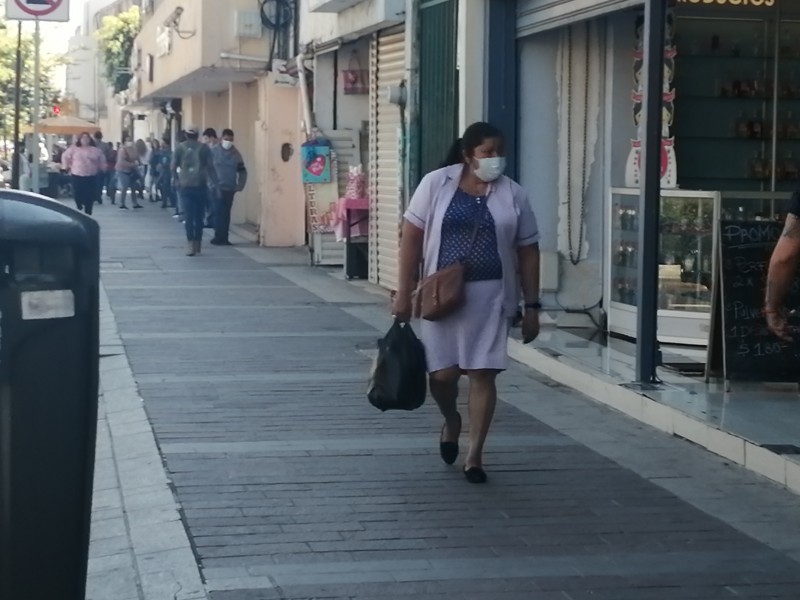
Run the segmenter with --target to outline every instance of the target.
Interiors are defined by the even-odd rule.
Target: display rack
[[[680,187],[695,189],[720,189],[740,191],[790,191],[800,183],[800,22],[784,22],[778,27],[773,19],[711,19],[682,16],[677,19],[676,94],[674,128]]]
[[[659,255],[658,325],[660,342],[703,346],[707,343],[714,262],[715,227],[719,217],[720,197],[719,192],[703,192],[676,190],[663,190],[661,200]],[[639,189],[615,188],[611,190],[611,205],[610,225],[611,255],[609,259],[608,285],[611,295],[608,324],[610,332],[629,337],[636,337],[638,297]]]

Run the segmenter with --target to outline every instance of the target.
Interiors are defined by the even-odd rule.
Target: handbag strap
[[[488,196],[481,202],[481,206],[478,212],[470,238],[470,242],[464,255],[461,260],[461,262],[465,262],[467,257],[472,254],[476,242],[480,227],[485,217],[485,215],[488,209]]]
[[[488,194],[482,202],[470,236],[470,242],[465,253],[459,262],[463,264],[466,262],[466,258],[471,254],[477,239],[480,227],[488,210]],[[421,261],[418,266],[419,268],[417,274],[417,283],[421,282],[424,278],[425,268],[424,262]]]

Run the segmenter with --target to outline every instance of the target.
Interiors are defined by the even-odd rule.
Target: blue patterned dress
[[[452,367],[458,367],[463,370],[478,370],[482,369],[505,370],[508,364],[507,343],[510,322],[503,311],[504,294],[502,265],[499,252],[495,220],[483,197],[471,196],[459,188],[447,207],[442,223],[437,270],[462,261],[466,263],[466,303],[460,310],[444,319],[434,322],[422,321],[421,335],[426,348],[429,371],[433,372]],[[469,249],[476,221],[480,223],[474,245]]]

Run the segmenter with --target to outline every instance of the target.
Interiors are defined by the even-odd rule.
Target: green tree
[[[15,83],[16,64],[17,25],[10,27],[5,20],[0,20],[0,133],[9,140],[13,134],[14,109],[16,88]],[[22,74],[20,90],[21,100],[21,123],[23,127],[32,121],[34,74],[34,44],[33,35],[23,33],[22,42]],[[60,93],[53,84],[54,68],[61,62],[62,58],[42,56],[40,81],[41,91],[41,110],[40,117],[52,116],[52,107],[60,103]]]
[[[109,85],[113,87],[115,94],[127,89],[132,77],[130,62],[135,39],[140,30],[141,22],[139,7],[133,6],[127,11],[123,12],[116,16],[108,16],[104,18],[101,28],[96,33],[104,66],[104,76]]]

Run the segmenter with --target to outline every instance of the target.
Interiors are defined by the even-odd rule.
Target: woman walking
[[[483,462],[483,449],[494,413],[497,398],[496,376],[508,367],[507,342],[510,327],[519,307],[519,288],[523,290],[524,302],[523,337],[527,343],[536,338],[539,331],[539,234],[536,220],[525,192],[517,183],[504,176],[505,158],[503,134],[488,122],[470,125],[450,151],[444,167],[425,176],[417,189],[405,214],[400,249],[400,281],[393,307],[396,319],[407,321],[412,317],[412,296],[420,266],[424,278],[458,262],[465,265],[465,301],[458,309],[438,320],[422,322],[421,337],[426,349],[431,393],[445,419],[439,441],[441,458],[452,465],[458,457],[462,419],[457,406],[459,378],[465,373],[469,380],[469,449],[465,457],[463,471],[469,483],[485,483],[487,478]]]
[[[119,148],[116,165],[117,179],[117,186],[121,193],[119,208],[127,210],[126,200],[129,189],[134,210],[143,208],[137,199],[137,188],[139,160],[132,140],[126,136],[123,146]]]
[[[84,132],[79,137],[77,143],[66,150],[62,157],[62,168],[71,174],[71,182],[74,196],[77,207],[88,215],[92,214],[94,203],[101,203],[101,177],[106,167],[106,158],[104,153],[96,147],[94,141],[88,132]]]

